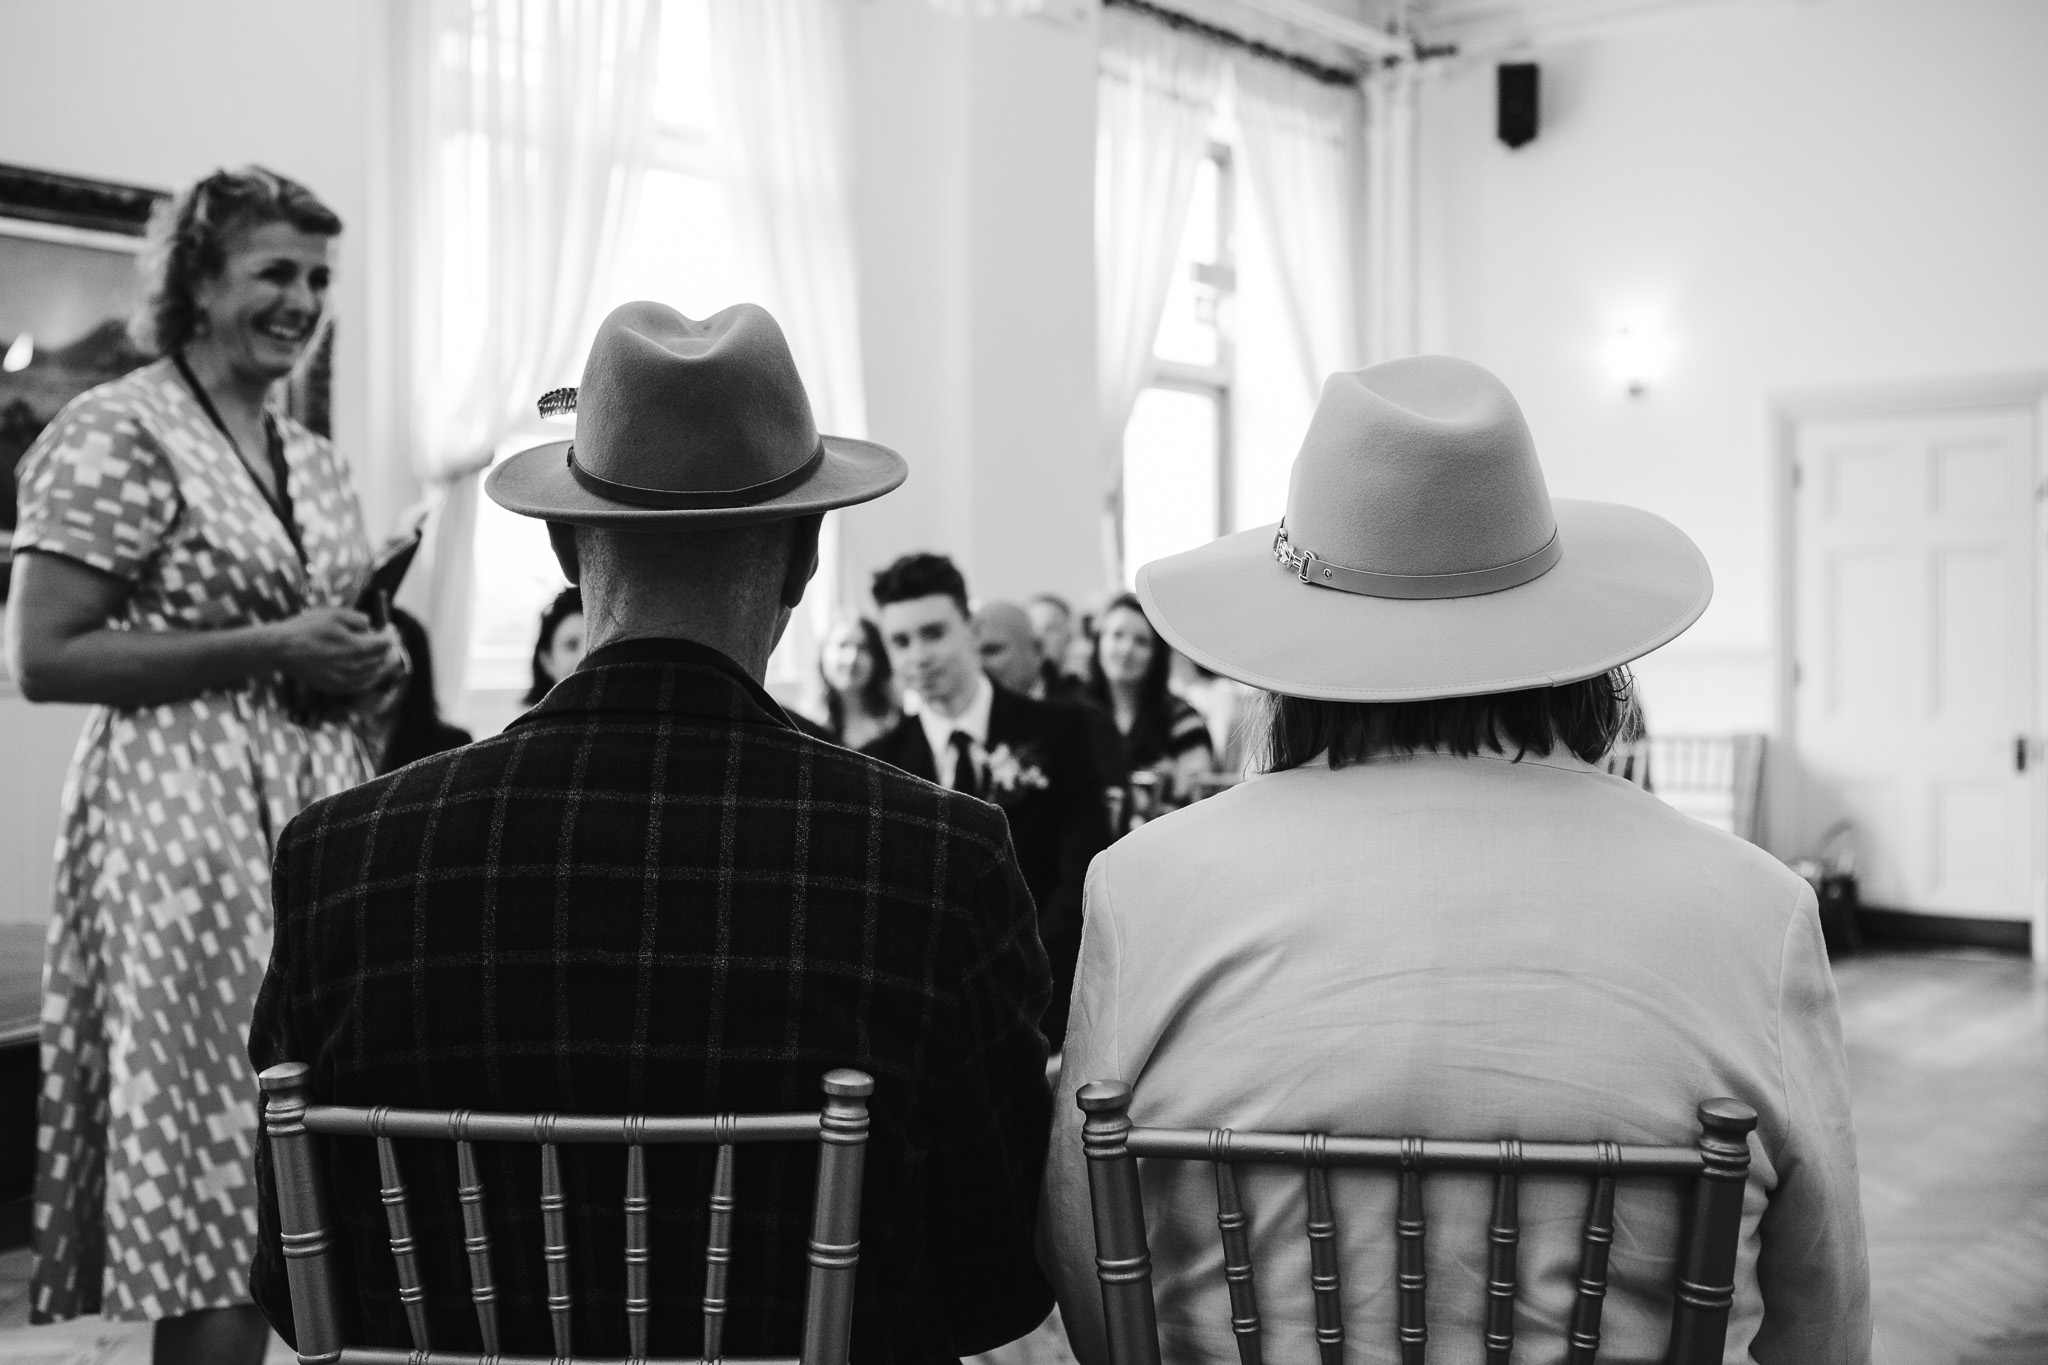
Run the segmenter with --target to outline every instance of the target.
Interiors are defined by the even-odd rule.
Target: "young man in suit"
[[[1072,708],[1037,702],[993,683],[984,671],[963,576],[948,558],[933,554],[911,554],[875,575],[872,590],[893,670],[919,699],[920,709],[862,750],[912,774],[995,804],[1006,815],[1019,866],[1037,904],[1040,934],[1053,967],[1054,991],[1043,1028],[1056,1049],[1064,1033],[1074,963],[1080,946],[1081,896],[1089,861],[1110,842],[1103,779],[1094,756],[1085,717]]]
[[[486,490],[508,510],[545,519],[567,578],[582,585],[592,648],[579,667],[504,733],[315,804],[283,832],[276,859],[274,948],[249,1047],[256,1066],[305,1062],[316,1102],[457,1109],[664,1115],[818,1110],[824,1073],[848,1065],[873,1075],[850,1359],[937,1365],[1011,1341],[1039,1325],[1052,1302],[1030,1244],[1049,1116],[1040,1017],[1051,986],[1030,900],[998,811],[801,732],[760,686],[767,659],[813,573],[822,512],[882,495],[905,477],[901,457],[869,443],[819,436],[780,328],[748,304],[699,322],[643,302],[608,317],[584,370],[577,437],[516,456],[493,471]],[[736,1356],[794,1356],[799,1349],[816,1148],[779,1143],[739,1148],[725,1347]],[[616,1358],[627,1354],[620,1152],[564,1147],[576,1354]],[[650,1147],[653,1355],[697,1356],[710,1150]],[[332,1143],[329,1152],[346,1340],[407,1346],[370,1143]],[[477,1148],[487,1209],[505,1213],[492,1258],[506,1350],[551,1356],[535,1152],[488,1143]],[[449,1144],[400,1144],[435,1351],[478,1352]],[[288,1340],[294,1337],[268,1161],[262,1161],[264,1248],[253,1273],[255,1297]]]

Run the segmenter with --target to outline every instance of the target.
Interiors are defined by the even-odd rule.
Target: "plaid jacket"
[[[1049,1117],[1040,1017],[1050,993],[1047,961],[999,811],[798,732],[767,694],[720,653],[680,641],[631,641],[599,651],[501,736],[428,759],[309,808],[284,831],[276,860],[276,940],[249,1044],[254,1063],[309,1062],[315,1100],[356,1105],[673,1114],[817,1109],[823,1072],[845,1064],[874,1074],[852,1353],[858,1362],[934,1362],[984,1350],[1032,1330],[1052,1305],[1031,1244]],[[795,1355],[802,1313],[816,1149],[778,1144],[737,1149],[737,1214],[725,1350],[734,1355]],[[624,1356],[623,1149],[564,1148],[578,1354]],[[655,1354],[698,1354],[710,1149],[651,1148]],[[326,1146],[353,1341],[409,1346],[387,1242],[372,1143],[351,1139]],[[493,1252],[505,1349],[549,1355],[536,1148],[479,1146],[487,1205],[502,1221]],[[468,1289],[450,1143],[400,1144],[437,1350],[481,1348]],[[254,1296],[288,1340],[293,1337],[267,1150],[259,1153],[263,1229]]]

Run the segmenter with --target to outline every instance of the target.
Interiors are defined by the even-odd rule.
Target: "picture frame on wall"
[[[142,293],[141,256],[150,215],[171,196],[166,190],[0,163],[0,603],[7,599],[13,533],[18,521],[15,474],[22,457],[46,425],[73,397],[152,360],[129,339],[126,325]],[[331,322],[326,320],[302,363],[282,384],[281,399],[290,415],[328,436],[333,338]]]

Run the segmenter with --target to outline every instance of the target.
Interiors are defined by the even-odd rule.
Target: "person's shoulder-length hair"
[[[1263,701],[1263,740],[1255,749],[1260,769],[1272,773],[1302,766],[1325,753],[1333,770],[1378,756],[1431,751],[1470,756],[1488,752],[1518,760],[1526,756],[1546,757],[1561,748],[1588,763],[1599,763],[1617,743],[1640,738],[1641,722],[1628,669],[1616,668],[1595,677],[1559,686],[1450,698],[1394,702],[1342,702],[1269,694]]]
[[[1112,599],[1096,616],[1096,630],[1090,655],[1086,694],[1098,704],[1114,714],[1109,682],[1101,664],[1101,649],[1109,616],[1120,610],[1134,613],[1145,625],[1152,638],[1152,651],[1145,671],[1139,681],[1133,725],[1127,738],[1134,753],[1164,753],[1170,738],[1174,713],[1168,685],[1173,652],[1151,622],[1136,594],[1126,592]]]
[[[871,717],[888,715],[896,708],[891,685],[893,674],[882,634],[875,622],[864,614],[848,613],[847,621],[859,628],[864,648],[870,659],[869,679],[856,693],[862,712]],[[843,734],[846,718],[846,698],[824,678],[822,649],[817,667],[818,680],[828,715],[829,726],[835,734]]]
[[[232,170],[218,170],[158,206],[151,216],[141,263],[144,290],[128,325],[131,338],[147,355],[166,355],[185,345],[195,335],[199,320],[195,296],[198,282],[217,275],[225,265],[233,236],[254,227],[281,221],[309,234],[333,236],[342,232],[342,220],[307,187],[258,165]]]
[[[531,658],[531,685],[522,703],[530,707],[544,698],[557,680],[550,678],[545,669],[543,659],[552,648],[557,630],[571,615],[582,615],[584,610],[579,587],[573,586],[561,590],[542,612],[537,637]]]

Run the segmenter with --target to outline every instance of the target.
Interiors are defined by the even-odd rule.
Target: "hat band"
[[[776,478],[737,489],[705,491],[679,491],[649,488],[612,481],[597,475],[578,463],[572,443],[567,450],[567,465],[575,481],[591,494],[614,501],[658,510],[710,510],[742,507],[761,503],[795,488],[804,482],[822,463],[826,451],[821,439],[812,454],[803,464]]]
[[[1289,541],[1283,518],[1272,546],[1275,559],[1307,584],[1372,597],[1415,600],[1457,598],[1484,595],[1518,586],[1542,576],[1560,560],[1563,548],[1556,531],[1541,549],[1518,561],[1487,569],[1440,575],[1383,574],[1334,564],[1307,550],[1295,549]]]

